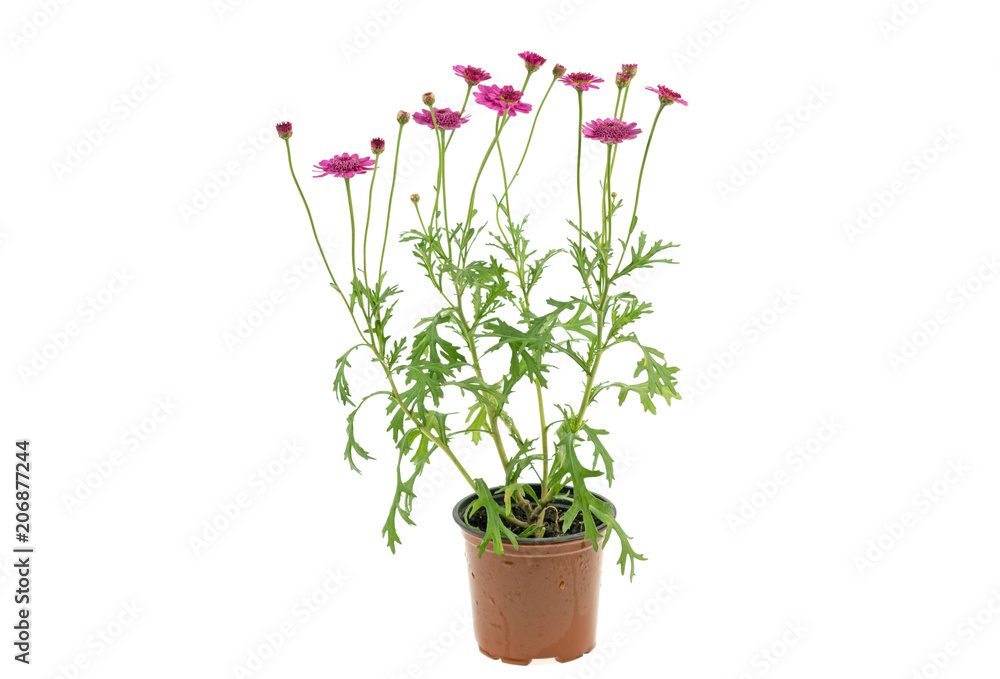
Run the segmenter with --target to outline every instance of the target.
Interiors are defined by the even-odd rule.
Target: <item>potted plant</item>
[[[370,142],[374,158],[345,153],[317,163],[317,177],[336,177],[345,187],[351,238],[351,269],[335,272],[328,261],[291,161],[291,123],[276,125],[288,153],[288,164],[335,292],[347,308],[357,343],[338,359],[334,388],[337,398],[349,407],[345,459],[359,473],[358,460],[374,459],[356,436],[355,417],[368,400],[383,400],[396,450],[396,488],[382,532],[393,552],[398,543],[397,518],[410,524],[415,482],[432,458],[445,455],[467,481],[472,493],[457,503],[453,515],[465,538],[477,640],[484,655],[523,665],[538,657],[569,661],[594,648],[602,550],[614,532],[622,545],[618,564],[633,577],[639,559],[610,502],[587,488],[587,479],[602,476],[614,481],[614,461],[606,446],[607,430],[590,419],[590,406],[608,391],[622,404],[632,400],[654,414],[658,397],[668,404],[677,397],[675,373],[659,350],[643,344],[631,325],[652,310],[623,284],[638,270],[673,261],[664,255],[674,244],[648,238],[637,226],[640,189],[653,134],[663,110],[675,103],[688,104],[665,86],[646,87],[656,95],[641,104],[653,116],[630,206],[619,196],[614,173],[619,145],[640,138],[637,124],[623,121],[637,65],[625,64],[614,80],[617,90],[612,116],[584,122],[584,101],[604,80],[557,65],[538,107],[525,101],[524,91],[546,60],[531,51],[519,54],[527,71],[522,87],[489,85],[490,73],[472,66],[453,67],[466,86],[461,108],[437,107],[433,93],[423,94],[424,109],[411,115],[434,138],[438,169],[428,210],[415,194],[399,240],[411,249],[420,271],[443,301],[443,308],[409,330],[392,318],[403,291],[384,268],[400,145],[411,114],[400,110],[384,229],[372,208],[374,180],[387,144],[379,137]],[[540,227],[512,214],[509,197],[526,159],[541,109],[557,82],[569,87],[578,101],[576,145],[577,213],[566,228],[565,247],[538,252],[531,245],[532,231]],[[449,146],[468,134],[470,95],[492,133],[477,167],[456,169],[447,164]],[[492,448],[500,465],[492,482],[471,476],[454,453],[455,442],[464,437]],[[358,350],[366,351],[385,376],[385,387],[354,401],[345,371]],[[584,143],[604,143],[604,177],[585,203],[579,168]],[[634,372],[615,381],[598,376],[606,352],[630,349],[638,359]],[[489,163],[499,168],[502,182],[484,214],[479,181]],[[574,370],[581,385],[576,394],[559,391],[550,399],[552,374]],[[562,265],[562,292],[543,300],[537,294],[544,274]],[[371,172],[367,207],[356,210],[351,181]],[[515,126],[526,141],[520,154],[504,156],[503,147]],[[512,404],[529,401],[538,421],[529,423],[513,412]],[[472,179],[469,193],[457,197],[452,187]],[[518,620],[531,610],[530,626]]]

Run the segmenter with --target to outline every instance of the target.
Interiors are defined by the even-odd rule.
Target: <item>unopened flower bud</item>
[[[635,76],[637,72],[637,64],[622,64],[621,71],[626,75],[630,76]]]
[[[432,106],[435,102],[435,95],[431,92],[427,92],[422,95],[422,101],[425,105]]]
[[[632,76],[622,72],[616,73],[615,82],[618,89],[622,89],[627,86]]]
[[[555,77],[562,77],[566,72],[566,67],[562,65],[557,63],[553,68],[552,72]]]
[[[286,140],[292,136],[292,122],[279,122],[276,126],[276,130],[279,138]]]
[[[371,141],[371,150],[373,154],[378,155],[382,154],[385,149],[385,140],[381,138],[373,138]]]
[[[414,194],[410,195],[410,200],[415,204],[419,202],[420,198],[419,194]]]
[[[410,115],[407,111],[401,110],[397,112],[396,120],[401,124],[407,124],[410,120]]]

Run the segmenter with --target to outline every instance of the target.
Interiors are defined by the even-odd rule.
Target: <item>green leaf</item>
[[[638,345],[644,354],[638,362],[634,375],[636,378],[645,372],[646,380],[640,383],[631,385],[619,382],[613,383],[606,386],[619,388],[619,405],[624,403],[629,393],[636,393],[639,397],[644,410],[656,414],[656,408],[652,398],[659,394],[669,405],[672,399],[682,399],[675,387],[678,382],[674,376],[680,369],[667,366],[663,359],[664,354],[656,349],[640,344],[633,335],[628,339]]]
[[[610,488],[614,479],[613,464],[613,458],[599,437],[609,435],[609,431],[595,429],[583,424],[582,429],[586,434],[588,439],[594,446],[594,466],[596,470],[599,457],[604,462],[605,470],[605,474]]]
[[[606,546],[612,531],[618,535],[621,545],[621,552],[617,562],[621,568],[621,572],[624,576],[626,563],[630,563],[630,582],[635,576],[635,560],[645,561],[647,559],[641,554],[637,553],[631,545],[630,538],[624,531],[618,522],[607,509],[599,507],[590,507],[593,514],[602,522],[606,524],[605,535],[602,547]]]
[[[408,525],[416,525],[410,517],[412,510],[412,503],[416,496],[414,489],[414,482],[423,469],[426,460],[419,460],[415,464],[413,473],[407,480],[403,480],[401,468],[406,452],[400,448],[396,469],[396,476],[397,480],[395,492],[388,516],[382,530],[382,536],[387,538],[387,545],[394,554],[396,544],[402,544],[396,529],[396,516],[401,517]]]
[[[471,436],[474,444],[477,445],[481,442],[482,435],[481,431],[489,431],[489,421],[487,409],[484,403],[480,401],[473,404],[469,409],[469,414],[465,421],[469,424],[469,428],[473,430]]]
[[[349,463],[351,469],[360,474],[361,470],[355,465],[353,454],[355,453],[364,460],[375,460],[356,440],[354,428],[356,415],[364,404],[371,398],[377,395],[389,395],[389,392],[383,391],[379,391],[365,396],[361,401],[347,417],[347,443],[344,456]]]
[[[346,368],[351,367],[351,363],[347,360],[353,351],[361,346],[366,346],[363,344],[357,344],[349,349],[336,361],[337,371],[333,384],[334,391],[339,401],[343,404],[353,406],[354,404],[351,398],[350,387],[346,375]]]
[[[660,239],[646,249],[646,232],[640,232],[637,244],[630,249],[631,260],[611,277],[612,282],[621,278],[640,268],[648,268],[657,263],[677,263],[670,259],[657,258],[658,254],[670,248],[679,247],[679,244],[670,243],[664,244]]]
[[[492,542],[494,554],[500,555],[504,554],[502,543],[503,537],[507,537],[516,550],[518,547],[516,535],[504,524],[501,515],[501,509],[483,479],[477,477],[474,481],[478,498],[467,510],[469,516],[480,508],[485,508],[487,515],[487,525],[484,538],[479,545],[479,556],[482,557],[488,545]]]
[[[636,552],[631,545],[630,538],[611,514],[611,508],[592,494],[586,487],[586,479],[595,476],[599,476],[600,472],[589,469],[582,465],[576,455],[575,448],[576,434],[566,432],[562,430],[559,444],[563,449],[564,469],[560,471],[560,475],[568,475],[573,487],[573,499],[571,507],[563,516],[563,531],[567,530],[579,513],[583,515],[586,539],[590,540],[595,551],[606,546],[613,531],[620,539],[622,550],[618,563],[624,575],[626,562],[631,562],[630,580],[635,575],[635,560],[645,560],[644,556]],[[595,518],[607,526],[602,540],[595,522]]]
[[[563,532],[567,531],[577,515],[582,514],[585,530],[585,537],[593,543],[595,551],[600,538],[591,511],[591,506],[599,502],[589,491],[586,487],[586,479],[602,475],[601,473],[586,467],[579,461],[576,452],[576,442],[578,438],[578,434],[561,427],[557,440],[561,460],[560,471],[568,475],[573,487],[573,503],[563,516]]]

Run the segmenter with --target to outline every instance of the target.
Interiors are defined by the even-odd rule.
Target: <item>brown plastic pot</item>
[[[518,549],[504,538],[503,555],[495,555],[491,543],[480,559],[478,546],[484,536],[483,532],[468,525],[465,519],[466,510],[478,497],[474,493],[460,501],[453,510],[453,517],[463,531],[473,610],[474,632],[481,652],[488,657],[512,664],[526,665],[535,659],[553,658],[562,663],[579,658],[595,648],[597,619],[603,550],[595,551],[591,543],[580,534],[560,537],[518,539]],[[606,526],[599,522],[598,527],[603,537]],[[611,514],[615,516],[615,507],[609,503]],[[568,503],[556,502],[557,506],[568,507]],[[566,488],[562,494],[571,494],[573,490]],[[600,500],[608,502],[604,497],[594,494]]]

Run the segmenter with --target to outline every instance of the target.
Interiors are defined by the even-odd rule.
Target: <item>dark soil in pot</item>
[[[563,516],[571,503],[557,500],[547,505],[544,516],[543,526],[545,530],[543,535],[535,535],[535,537],[553,538],[567,536],[577,536],[581,537],[585,530],[582,514],[578,514],[569,527],[569,531],[563,532],[562,527]],[[481,531],[485,531],[487,524],[487,513],[485,508],[480,508],[469,517],[468,524]],[[512,504],[512,512],[516,518],[525,522],[529,521],[528,512],[520,505]],[[518,525],[509,524],[508,527],[518,536],[524,529]],[[529,500],[532,511],[537,505]],[[502,504],[503,500],[502,496],[497,500]]]

